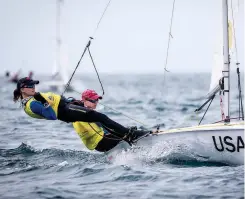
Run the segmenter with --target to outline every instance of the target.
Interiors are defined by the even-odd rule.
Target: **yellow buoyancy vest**
[[[73,126],[75,130],[76,131],[86,147],[91,150],[94,150],[98,144],[102,139],[104,134],[103,128],[98,126],[96,123],[79,122],[75,122],[74,121]]]
[[[40,93],[49,103],[53,110],[54,110],[56,117],[58,116],[58,107],[61,97],[60,95],[55,94],[51,92],[46,92],[48,93]],[[32,101],[37,101],[33,98],[35,97],[31,97],[25,104],[24,109],[25,113],[31,117],[39,119],[45,119],[45,118],[33,112],[32,111],[30,107],[30,105]]]

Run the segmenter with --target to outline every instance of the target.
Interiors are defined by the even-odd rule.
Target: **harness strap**
[[[21,100],[21,104],[24,106],[26,106],[26,103],[32,98],[34,97],[32,96],[25,98]]]

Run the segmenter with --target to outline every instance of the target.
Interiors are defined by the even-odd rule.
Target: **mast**
[[[222,0],[222,6],[223,12],[222,10],[223,16],[223,45],[224,43],[223,50],[223,59],[224,63],[223,68],[222,74],[223,72],[224,88],[223,92],[224,98],[224,107],[225,121],[228,122],[230,121],[230,63],[229,50],[229,46],[228,21],[228,0]]]

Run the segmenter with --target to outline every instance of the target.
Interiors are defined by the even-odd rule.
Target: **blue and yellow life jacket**
[[[56,117],[58,116],[58,108],[61,97],[60,95],[55,94],[51,92],[46,92],[48,93],[40,93],[49,103],[53,110],[54,110]],[[33,112],[32,111],[30,107],[31,102],[34,101],[38,101],[33,98],[35,97],[30,97],[27,102],[24,103],[24,109],[25,113],[31,117],[39,119],[45,119],[45,118]]]

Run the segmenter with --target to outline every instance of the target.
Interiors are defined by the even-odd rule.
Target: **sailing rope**
[[[89,54],[94,67],[98,77],[100,83],[102,88],[103,94],[104,96],[104,90],[100,79],[94,63],[92,56],[90,52],[89,47],[94,36],[97,31],[102,20],[109,5],[111,1],[112,0],[109,0],[109,1],[102,14],[97,24],[97,26],[94,31],[92,35],[93,35],[93,37],[89,37],[89,40],[79,60],[76,67],[75,68],[69,80],[66,85],[64,90],[61,95],[63,95],[66,91],[70,85],[70,84],[75,73],[78,67],[79,66],[82,59],[87,50],[89,51]]]
[[[77,64],[77,65],[74,70],[67,84],[66,85],[64,90],[61,95],[63,96],[63,95],[66,91],[70,85],[72,79],[78,67],[79,66],[82,59],[88,47],[90,46],[91,42],[92,39],[94,39],[90,37],[90,39],[87,44]]]
[[[234,15],[234,11],[233,7],[232,0],[231,1],[231,9],[232,21],[232,25],[234,41],[234,45],[236,57],[237,74],[238,76],[238,84],[239,100],[239,118],[240,120],[240,115],[242,115],[242,120],[244,120],[244,115],[243,106],[241,90],[240,76],[239,65],[240,63],[238,61],[238,53],[236,39],[235,24]],[[239,6],[239,0],[238,2],[238,8]]]
[[[172,31],[172,25],[174,14],[175,4],[175,0],[173,0],[173,2],[172,11],[170,24],[169,35],[168,39],[167,52],[165,63],[164,70],[163,85],[165,85],[165,81],[166,77],[165,76],[166,72],[170,72],[171,71],[167,70],[168,58],[170,43],[172,37],[173,38],[171,31]]]
[[[88,46],[88,51],[93,65],[96,73],[101,86],[103,92],[102,96],[103,96],[105,92],[104,93],[104,89],[101,81],[97,70],[93,59],[92,55],[90,51],[90,49]]]

